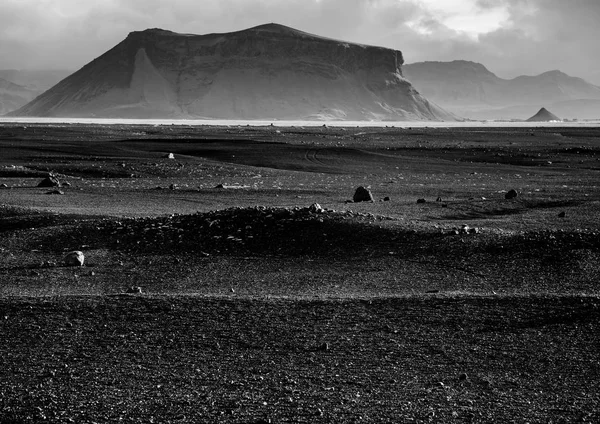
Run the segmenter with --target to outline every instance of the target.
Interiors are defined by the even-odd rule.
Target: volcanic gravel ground
[[[597,128],[289,128],[9,124],[0,128],[0,422],[469,422],[599,422],[600,253]],[[64,183],[59,196],[36,184],[50,171]],[[346,202],[358,185],[372,189],[376,202]],[[71,249],[85,252],[84,267],[65,267],[61,259]],[[516,200],[503,198],[509,188],[519,191]]]
[[[0,422],[239,422],[498,422],[598,422],[600,418],[600,331],[600,300],[596,297],[443,297],[349,300],[342,301],[124,296],[118,297],[76,297],[37,299],[4,299],[0,301],[0,355],[4,361],[0,373]]]

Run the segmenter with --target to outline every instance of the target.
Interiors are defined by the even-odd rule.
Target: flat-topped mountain
[[[520,76],[513,79],[502,79],[487,69],[484,65],[469,61],[458,60],[450,62],[420,62],[403,66],[404,75],[416,88],[421,93],[430,100],[450,111],[466,117],[477,118],[499,119],[514,118],[526,119],[546,104],[553,110],[560,111],[561,116],[572,118],[589,118],[600,117],[600,87],[591,84],[580,78],[570,76],[558,70],[550,71],[534,76]]]
[[[11,115],[28,116],[160,118],[267,119],[415,120],[454,120],[455,117],[422,97],[402,75],[403,56],[400,51],[339,41],[317,36],[276,24],[268,24],[233,33],[203,35],[181,34],[159,29],[133,32],[122,42]]]

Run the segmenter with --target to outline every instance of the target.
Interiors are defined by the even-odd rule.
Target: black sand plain
[[[0,253],[0,422],[118,422],[589,422],[600,422],[600,128],[378,128],[25,124],[1,124],[0,133]],[[87,258],[83,267],[64,267],[62,257],[70,250],[82,250]],[[357,186],[370,188],[375,201],[356,203],[350,201]],[[50,171],[65,185],[54,188],[36,187]],[[511,188],[520,194],[512,200],[504,197]]]

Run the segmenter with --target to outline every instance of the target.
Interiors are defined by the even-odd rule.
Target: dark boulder
[[[518,192],[516,190],[512,189],[505,194],[505,199],[509,199],[508,200],[516,198],[518,196]]]
[[[61,184],[58,178],[54,175],[50,174],[38,184],[38,187],[59,187],[62,185]]]
[[[353,197],[353,200],[355,203],[360,202],[373,202],[374,200],[372,193],[367,189],[361,186],[357,188]]]

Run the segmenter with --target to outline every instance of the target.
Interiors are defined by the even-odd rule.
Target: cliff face
[[[131,33],[125,40],[13,114],[28,116],[80,116],[150,118],[281,119],[413,120],[454,120],[453,116],[424,99],[401,74],[403,59],[400,51],[343,42],[316,36],[276,24],[269,24],[242,31],[224,34],[190,35],[155,29]]]

